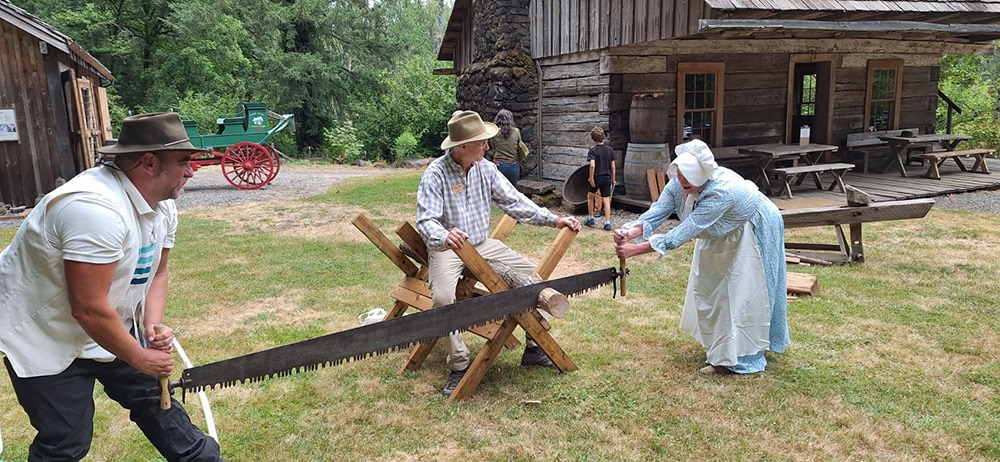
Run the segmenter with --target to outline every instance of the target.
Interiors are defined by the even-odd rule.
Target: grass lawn
[[[471,400],[448,404],[439,392],[447,375],[442,341],[418,372],[398,373],[409,351],[402,351],[312,372],[208,391],[225,459],[232,461],[481,461],[820,460],[993,460],[1000,458],[1000,264],[1000,215],[932,210],[925,219],[865,224],[866,264],[826,267],[793,266],[790,270],[818,274],[821,293],[789,303],[792,345],[783,355],[771,355],[766,373],[745,377],[704,377],[695,372],[704,362],[704,350],[678,327],[692,249],[688,245],[659,259],[648,255],[631,260],[628,297],[613,299],[610,286],[573,298],[570,314],[552,322],[552,334],[580,369],[572,374],[518,366],[520,351],[503,351]],[[177,246],[171,254],[171,295],[167,317],[192,362],[201,364],[355,327],[358,315],[374,307],[391,307],[390,292],[403,275],[349,222],[362,212],[391,238],[401,220],[413,221],[418,171],[342,181],[325,194],[304,200],[182,213]],[[146,461],[160,458],[123,410],[98,389],[92,460]],[[0,460],[24,461],[34,432],[16,400],[4,371],[0,373],[0,425],[5,443]],[[608,232],[585,227],[552,277],[617,266]],[[518,225],[507,242],[538,262],[557,231]],[[833,241],[831,228],[789,229],[787,239]],[[204,429],[205,421],[197,397],[188,394],[186,408]],[[15,230],[0,228],[0,246],[9,243]],[[466,335],[474,354],[483,344],[478,337]]]

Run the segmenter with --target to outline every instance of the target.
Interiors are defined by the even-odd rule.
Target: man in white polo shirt
[[[97,149],[106,156],[102,166],[86,170],[44,197],[23,222],[10,245],[0,255],[0,348],[17,398],[38,433],[29,448],[29,461],[80,460],[88,453],[93,435],[95,381],[100,381],[106,394],[130,411],[130,417],[167,461],[220,461],[219,445],[192,423],[181,405],[173,400],[170,410],[159,409],[158,377],[171,374],[173,330],[163,325],[168,283],[167,264],[177,227],[176,200],[185,181],[192,176],[191,155],[204,150],[192,146],[177,113],[159,113],[131,116],[123,121],[118,143]]]

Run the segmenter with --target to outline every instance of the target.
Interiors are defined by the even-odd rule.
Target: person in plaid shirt
[[[465,266],[452,249],[462,248],[466,244],[473,245],[484,259],[498,262],[530,275],[537,266],[498,240],[488,238],[491,206],[495,205],[519,222],[533,225],[580,230],[581,224],[573,217],[558,217],[545,208],[540,207],[518,191],[491,162],[481,162],[488,147],[487,141],[496,135],[499,129],[494,123],[483,122],[478,112],[465,111],[451,118],[448,124],[449,135],[440,146],[447,153],[433,161],[422,175],[417,194],[417,230],[422,234],[429,251],[429,281],[434,307],[455,303],[455,288]],[[442,392],[449,397],[469,367],[470,355],[460,332],[450,334],[450,347],[447,363],[452,371]],[[520,363],[525,366],[535,365],[555,367],[550,358],[529,338]]]

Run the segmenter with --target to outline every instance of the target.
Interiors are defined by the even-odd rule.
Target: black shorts
[[[610,176],[598,176],[600,177],[595,177],[594,182],[597,187],[589,187],[589,192],[591,193],[595,193],[599,191],[602,197],[610,197],[611,193],[611,189],[612,183]]]

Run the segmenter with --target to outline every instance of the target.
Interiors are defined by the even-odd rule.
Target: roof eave
[[[702,19],[699,23],[699,34],[706,36],[738,36],[743,38],[771,36],[793,36],[806,34],[813,38],[840,38],[851,35],[892,34],[902,37],[908,34],[923,34],[960,43],[987,45],[1000,38],[1000,25],[986,24],[942,24],[907,21],[863,21],[841,22],[800,20]]]

